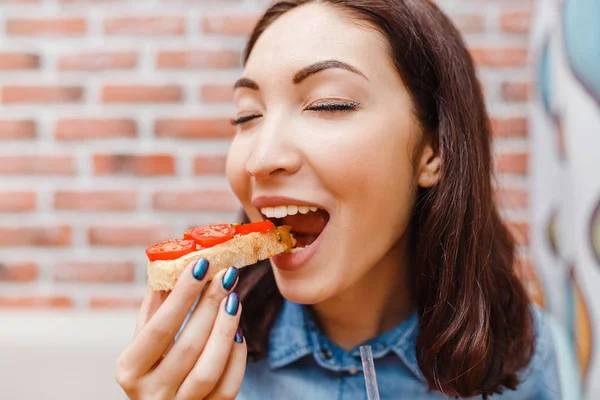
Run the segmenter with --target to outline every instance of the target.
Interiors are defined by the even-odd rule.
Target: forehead
[[[350,14],[329,5],[310,3],[291,10],[275,20],[258,39],[248,59],[245,69],[249,76],[267,75],[274,71],[279,71],[283,68],[299,69],[316,61],[334,59],[348,63],[359,69],[370,78],[380,73],[377,64],[373,60],[382,60],[388,57],[386,40],[380,32],[353,18]]]

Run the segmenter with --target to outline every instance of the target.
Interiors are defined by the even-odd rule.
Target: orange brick
[[[501,87],[502,99],[506,101],[525,102],[529,100],[532,87],[530,83],[524,82],[502,82]]]
[[[201,101],[209,103],[233,102],[233,84],[206,84],[201,86],[198,92],[198,95]]]
[[[39,55],[30,53],[16,52],[0,52],[0,71],[19,70],[27,70],[38,69],[40,65],[40,59]]]
[[[212,138],[219,139],[231,138],[235,133],[235,129],[228,119],[220,118],[206,118],[204,119],[165,119],[156,121],[154,129],[156,137],[166,138],[191,139]]]
[[[43,35],[72,36],[76,36],[85,34],[87,30],[87,25],[85,19],[80,17],[61,17],[57,18],[9,18],[6,22],[6,31],[9,35],[32,36]]]
[[[150,85],[107,85],[102,88],[102,101],[105,103],[170,103],[183,101],[183,91],[181,87],[177,85],[158,85],[154,86]]]
[[[123,175],[146,176],[171,175],[175,175],[175,159],[170,155],[162,154],[142,155],[120,154],[99,154],[93,156],[93,166],[95,175]]]
[[[494,67],[498,68],[505,67],[523,67],[527,65],[528,57],[528,50],[525,46],[499,47],[485,46],[487,47],[474,47],[469,50],[476,64],[483,67]]]
[[[524,34],[528,34],[531,26],[532,19],[532,15],[531,11],[514,11],[510,12],[503,12],[500,16],[500,26],[502,31],[509,33]]]
[[[37,246],[60,247],[70,246],[71,242],[71,228],[68,226],[44,226],[28,227],[0,226],[0,247],[25,246]]]
[[[509,230],[518,245],[525,246],[529,244],[530,240],[530,228],[529,223],[520,221],[510,221],[506,223]]]
[[[226,164],[226,155],[202,155],[194,157],[194,174],[198,176],[200,175],[221,174],[225,174]]]
[[[89,307],[93,309],[141,309],[142,299],[141,297],[137,298],[128,298],[106,297],[95,297],[89,300]]]
[[[37,197],[35,192],[27,191],[4,191],[0,193],[0,212],[26,212],[35,210],[37,202]]]
[[[33,139],[37,136],[36,129],[36,125],[35,121],[31,120],[0,120],[0,140],[7,139]]]
[[[221,211],[226,212],[235,210],[239,204],[233,195],[228,192],[222,191],[212,191],[207,190],[203,191],[161,191],[154,193],[152,199],[153,209],[161,211]]]
[[[17,295],[13,296],[7,295],[0,296],[0,308],[34,309],[35,308],[70,308],[74,307],[74,303],[71,298],[64,296],[47,296],[37,295],[27,296]]]
[[[58,61],[59,69],[65,71],[96,71],[118,69],[132,69],[136,67],[138,58],[138,54],[134,52],[123,51],[121,52],[113,52],[106,51],[102,52],[88,52],[77,54],[61,55]]]
[[[258,19],[258,16],[210,16],[202,19],[201,24],[201,28],[204,33],[225,35],[232,36],[249,36]]]
[[[68,261],[59,263],[54,266],[53,275],[53,279],[58,282],[95,283],[132,283],[135,279],[135,264],[132,262],[108,262],[90,261],[86,262],[82,261]]]
[[[524,152],[518,152],[514,153],[501,153],[496,156],[496,172],[500,173],[509,174],[526,175],[528,168],[528,154]]]
[[[483,15],[477,14],[457,14],[455,15],[451,15],[451,18],[456,27],[463,33],[475,33],[484,32],[485,22]]]
[[[28,282],[32,282],[37,280],[39,274],[38,271],[38,265],[34,262],[19,262],[15,263],[4,264],[0,263],[0,282],[17,282],[21,283]]]
[[[157,67],[163,69],[190,69],[213,68],[225,69],[226,68],[238,68],[241,64],[241,55],[237,52],[222,50],[199,50],[191,51],[160,51],[157,56],[156,63]]]
[[[152,36],[163,36],[176,35],[180,36],[185,34],[185,19],[181,16],[158,16],[154,17],[117,17],[106,19],[103,24],[105,33],[109,35],[129,35]]]
[[[121,138],[132,138],[137,136],[137,132],[136,121],[129,119],[95,119],[65,119],[58,121],[55,134],[56,140],[87,140]]]
[[[91,191],[87,192],[75,191],[60,191],[55,193],[54,198],[54,208],[61,210],[96,211],[131,211],[136,209],[137,205],[137,193],[133,191]]]
[[[490,119],[493,135],[498,138],[507,138],[526,137],[528,133],[528,119],[524,117],[495,117]]]
[[[62,103],[77,102],[82,100],[84,92],[83,87],[53,86],[33,86],[7,85],[2,88],[2,100],[5,104],[24,103]]]
[[[0,156],[0,175],[42,175],[46,176],[53,175],[75,175],[75,161],[72,156],[52,155],[22,155],[20,156]]]
[[[495,194],[497,203],[502,207],[511,208],[524,208],[528,206],[528,191],[523,189],[517,188],[511,188],[503,187],[495,189]]]
[[[139,246],[147,247],[165,240],[172,239],[173,227],[161,225],[163,226],[98,226],[90,228],[88,232],[89,243],[94,246],[109,246],[116,247]]]

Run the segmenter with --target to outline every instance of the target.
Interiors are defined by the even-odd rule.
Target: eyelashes
[[[345,112],[355,110],[361,104],[353,101],[327,101],[325,102],[319,102],[313,103],[308,107],[304,109],[307,111],[330,112]],[[231,124],[235,126],[248,122],[257,118],[262,117],[262,115],[258,114],[243,116],[231,120]]]

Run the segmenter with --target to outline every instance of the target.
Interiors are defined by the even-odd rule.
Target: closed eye
[[[355,109],[361,104],[353,101],[319,101],[312,104],[304,110],[313,111],[327,111],[331,112],[342,111],[350,111]]]
[[[233,119],[230,121],[232,125],[236,126],[260,117],[263,115],[257,114],[254,115],[242,116],[235,119]]]

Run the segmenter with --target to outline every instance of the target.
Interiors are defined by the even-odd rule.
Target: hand
[[[236,293],[231,292],[237,281],[237,269],[232,267],[225,271],[220,271],[209,284],[178,338],[174,340],[186,316],[207,283],[202,278],[208,268],[207,260],[200,260],[187,266],[171,293],[147,290],[139,315],[133,343],[122,353],[117,364],[116,380],[132,400],[161,399],[177,400],[198,399],[234,399],[240,390],[246,366],[246,344],[238,327],[241,310]]]

